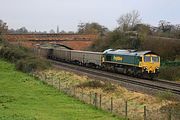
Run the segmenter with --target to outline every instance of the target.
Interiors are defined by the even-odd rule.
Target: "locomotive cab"
[[[160,57],[157,55],[153,53],[146,53],[148,54],[143,54],[145,55],[141,56],[141,60],[140,65],[142,68],[142,72],[145,73],[149,74],[150,76],[155,77],[158,75],[160,66]]]

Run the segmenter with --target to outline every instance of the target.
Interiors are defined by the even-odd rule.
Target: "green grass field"
[[[36,80],[27,74],[16,71],[14,65],[1,60],[0,61],[0,120],[95,120],[115,120],[119,119],[115,117],[114,118],[112,114],[99,110],[98,110],[93,107],[89,105],[84,104],[81,102],[62,93],[60,93],[54,88],[50,86],[44,84],[40,81]]]

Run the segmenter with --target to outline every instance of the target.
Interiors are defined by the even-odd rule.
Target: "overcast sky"
[[[154,25],[158,24],[159,20],[165,20],[169,21],[174,24],[180,23],[180,0],[0,0],[0,19],[8,23],[9,28],[13,28],[16,29],[25,26],[28,30],[47,31],[51,29],[56,30],[58,24],[60,30],[71,31],[77,31],[77,25],[81,22],[97,22],[107,27],[112,30],[117,26],[117,20],[121,15],[134,10],[139,10],[142,20],[142,22]]]

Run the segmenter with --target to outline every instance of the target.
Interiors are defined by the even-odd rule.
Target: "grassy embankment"
[[[77,119],[88,120],[94,119],[103,120],[109,120],[118,119],[107,113],[100,110],[96,110],[94,107],[86,105],[70,97],[68,97],[64,94],[63,93],[59,93],[55,88],[43,84],[43,82],[36,80],[32,77],[24,73],[19,72],[15,70],[15,66],[12,64],[0,60],[0,120],[73,120]]]
[[[42,72],[37,72],[35,75],[44,81],[51,85],[54,85],[57,89],[61,88],[62,92],[63,90],[70,94],[73,93],[73,95],[87,103],[95,105],[93,104],[95,103],[90,102],[90,96],[92,96],[93,97],[96,92],[97,94],[97,98],[98,100],[97,107],[100,107],[99,101],[100,99],[100,94],[101,96],[101,107],[102,109],[110,111],[111,110],[110,103],[112,97],[113,99],[113,113],[123,116],[125,115],[125,101],[127,101],[128,109],[128,118],[136,120],[140,120],[143,119],[143,114],[144,106],[146,106],[149,112],[147,113],[149,119],[153,118],[154,119],[159,119],[164,117],[168,115],[167,111],[166,113],[161,110],[163,109],[167,110],[173,108],[173,115],[171,116],[176,116],[175,107],[172,107],[179,105],[179,102],[175,101],[169,101],[174,99],[174,95],[168,92],[159,92],[156,97],[149,95],[136,92],[127,90],[127,89],[117,84],[110,83],[108,82],[95,80],[86,76],[80,76],[76,74],[69,72],[53,68],[53,69],[41,71]],[[69,92],[66,91],[68,90]]]

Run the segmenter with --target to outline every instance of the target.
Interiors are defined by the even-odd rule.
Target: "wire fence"
[[[51,78],[47,78],[46,76],[42,79],[43,78],[39,79],[44,83],[52,86],[59,90],[60,92],[64,92],[64,93],[77,99],[85,103],[90,104],[94,106],[98,109],[101,109],[112,113],[113,114],[126,118],[130,120],[132,119],[133,120],[180,120],[180,114],[177,110],[170,107],[162,109],[148,109],[148,107],[143,105],[139,105],[130,100],[124,100],[120,97],[118,98],[114,98],[110,96],[109,96],[105,93],[99,93],[92,91],[86,91],[85,88],[81,88],[76,86],[69,85],[68,83],[62,82],[62,80],[55,80]]]

